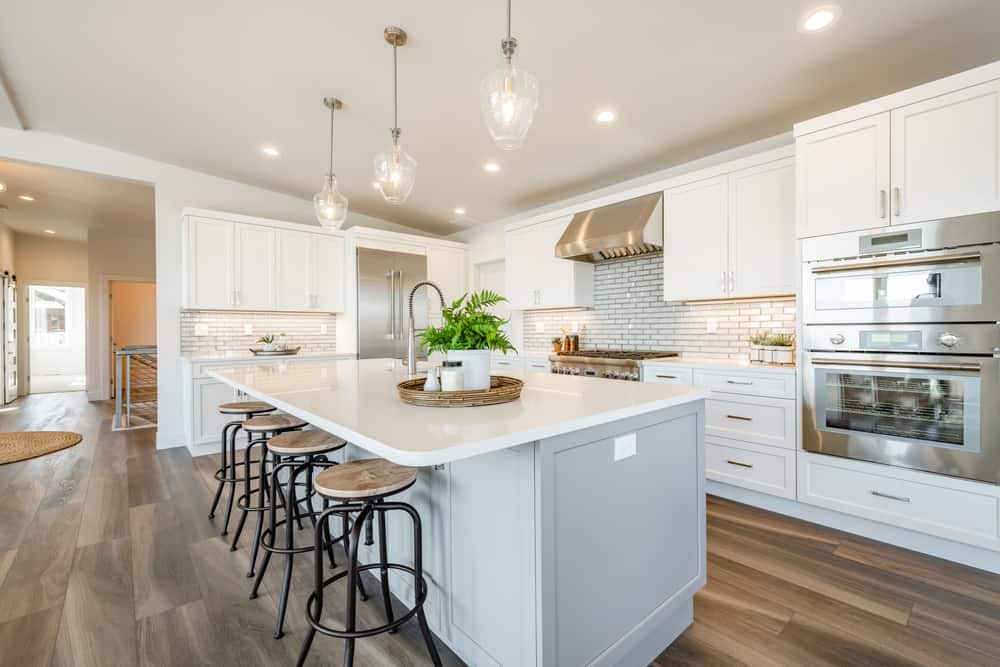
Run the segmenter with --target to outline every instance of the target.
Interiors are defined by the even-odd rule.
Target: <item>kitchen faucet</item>
[[[416,353],[416,334],[423,331],[422,329],[418,331],[415,327],[413,305],[414,295],[419,288],[424,286],[432,288],[437,292],[440,299],[442,311],[445,307],[445,301],[442,290],[434,283],[430,281],[422,281],[413,286],[409,295],[408,306],[408,333],[407,356],[406,364],[411,375],[417,374]]]

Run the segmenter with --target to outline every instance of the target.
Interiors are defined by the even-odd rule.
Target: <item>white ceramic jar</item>
[[[441,368],[440,381],[441,391],[445,392],[454,391],[461,391],[465,389],[464,376],[464,369],[461,361],[448,360],[444,362]]]
[[[465,390],[485,390],[490,388],[491,382],[490,378],[491,356],[490,350],[448,350],[447,355],[448,361],[458,361],[462,363]]]

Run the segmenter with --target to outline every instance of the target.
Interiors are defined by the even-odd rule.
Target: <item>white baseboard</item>
[[[865,537],[874,540],[999,574],[1000,570],[1000,553],[879,522],[844,514],[823,508],[714,481],[707,479],[706,488],[707,493],[731,500]]]

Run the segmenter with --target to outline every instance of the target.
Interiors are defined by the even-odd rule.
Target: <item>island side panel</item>
[[[541,441],[538,446],[538,530],[540,573],[541,663],[547,666],[648,664],[693,621],[693,596],[705,583],[704,406],[700,401]],[[636,434],[636,455],[615,461],[615,438]]]

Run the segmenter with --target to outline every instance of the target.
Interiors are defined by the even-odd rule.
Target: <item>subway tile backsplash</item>
[[[245,351],[263,335],[270,333],[285,333],[285,344],[302,346],[302,352],[336,352],[336,315],[324,313],[310,314],[298,313],[202,311],[182,311],[180,320],[181,326],[181,355],[190,355],[223,352]],[[253,329],[251,334],[245,334],[247,324]],[[206,335],[197,335],[200,328]],[[326,333],[321,332],[325,325]]]
[[[747,356],[749,335],[763,329],[778,333],[795,333],[796,303],[795,298],[725,303],[687,303],[663,301],[663,255],[658,254],[600,263],[595,266],[594,283],[594,308],[590,310],[526,312],[524,318],[524,354],[542,354],[551,351],[551,338],[560,335],[560,327],[580,334],[581,349],[648,350],[674,351],[707,358],[739,358]],[[717,333],[708,333],[709,318],[717,321]]]

